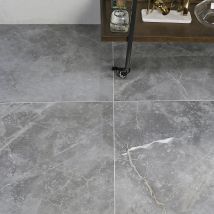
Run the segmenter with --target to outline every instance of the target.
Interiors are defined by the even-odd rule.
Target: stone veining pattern
[[[99,35],[99,26],[75,25],[2,25],[0,28],[0,83],[1,87],[0,102],[24,102],[71,101],[112,101],[112,72],[109,72],[109,66],[112,62],[111,55],[111,44],[101,43],[97,38]]]
[[[213,189],[214,161],[213,157],[214,153],[213,137],[214,119],[214,102],[147,102],[137,103],[116,103],[116,146],[117,150],[116,169],[116,205],[118,213],[166,213],[170,214],[179,213],[190,213],[199,214],[212,213],[214,209],[213,203],[214,193]]]
[[[134,44],[133,58],[132,62],[133,68],[127,79],[122,80],[113,75],[111,70],[112,62],[122,65],[125,51],[125,44],[103,43],[99,40],[100,34],[100,26],[81,25],[2,25],[0,29],[0,214],[198,214],[213,214],[214,206],[214,96],[214,81],[213,68],[214,46],[209,44]]]
[[[1,126],[0,139],[1,144],[0,153],[0,213],[13,213],[17,214],[26,213],[47,213],[56,214],[61,213],[65,214],[76,213],[113,213],[113,151],[112,128],[112,103],[107,103],[103,104],[99,103],[79,104],[81,103],[70,103],[58,104],[54,103],[52,104],[23,104],[1,105],[0,113],[1,117],[0,122]]]
[[[214,80],[213,69],[213,60],[214,56],[213,52],[214,48],[214,44],[178,44],[142,43],[135,43],[133,48],[132,59],[132,71],[127,79],[123,80],[116,78],[115,83],[115,100],[120,101],[131,101],[154,100],[187,100],[197,101],[204,100],[214,100],[214,91],[213,84]],[[125,44],[118,44],[116,43],[113,45],[114,49],[114,63],[117,65],[124,65],[126,46]]]

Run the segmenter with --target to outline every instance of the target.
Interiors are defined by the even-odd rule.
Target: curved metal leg
[[[114,67],[112,68],[120,78],[124,78],[123,79],[127,77],[128,73],[130,73],[131,69],[131,62],[132,46],[134,37],[134,33],[136,20],[137,4],[137,0],[132,0],[131,18],[130,27],[129,29],[128,40],[127,48],[126,57],[125,67],[124,68],[118,67]]]

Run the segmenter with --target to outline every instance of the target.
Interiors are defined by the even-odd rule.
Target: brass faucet
[[[188,13],[189,6],[190,2],[190,0],[183,0],[182,4],[183,2],[183,15],[187,15]]]
[[[160,11],[161,11],[163,15],[165,15],[169,14],[170,10],[170,7],[168,7],[166,2],[163,0],[155,0],[153,3],[153,9],[156,8],[160,9]]]
[[[149,13],[150,9],[151,1],[152,3],[152,12],[155,9],[159,9],[163,15],[165,15],[169,14],[170,10],[173,9],[178,11],[179,12],[183,12],[183,14],[184,16],[188,14],[189,7],[190,1],[190,0],[147,0],[147,14]]]

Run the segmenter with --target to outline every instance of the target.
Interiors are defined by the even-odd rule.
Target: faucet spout
[[[188,13],[189,6],[190,2],[190,0],[183,0],[183,15],[187,15]]]

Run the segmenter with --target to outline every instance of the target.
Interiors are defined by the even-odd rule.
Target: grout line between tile
[[[115,158],[116,154],[115,141],[115,108],[114,93],[115,88],[114,87],[114,80],[115,76],[114,75],[114,71],[112,71],[113,73],[113,138],[114,154],[114,182],[113,186],[114,185],[113,189],[114,193],[113,192],[114,196],[114,214],[116,214],[116,193],[115,191],[116,187],[115,189],[116,181],[116,173]],[[114,47],[112,42],[112,66],[114,66]]]
[[[214,102],[214,100],[144,100],[128,101],[130,100],[124,101],[120,101],[114,100],[114,84],[113,86],[113,100],[111,101],[34,101],[36,102],[26,101],[20,102],[16,101],[12,102],[13,101],[7,102],[0,102],[0,105],[17,104],[46,104],[63,103],[115,103],[125,103],[148,102]],[[113,78],[114,80],[114,77]]]
[[[113,101],[116,103],[133,103],[140,102],[138,103],[143,102],[214,102],[214,100],[137,100],[135,101]]]
[[[11,102],[13,101],[7,102],[0,102],[0,105],[13,104],[36,104],[51,103],[49,104],[56,103],[125,103],[148,102],[214,102],[214,100],[144,100],[128,101],[130,100],[124,101],[120,101],[114,100],[114,94],[113,96],[113,100],[107,101],[74,101],[33,101],[35,102],[29,101],[25,101],[21,102],[17,101]],[[113,95],[114,93],[114,84],[113,86]],[[113,78],[114,80],[114,77]]]
[[[108,101],[32,101],[34,102],[29,101],[25,101],[21,102],[17,101],[11,102],[13,101],[7,102],[0,102],[0,105],[9,104],[37,104],[48,103],[52,104],[53,103],[112,103],[112,100]]]

